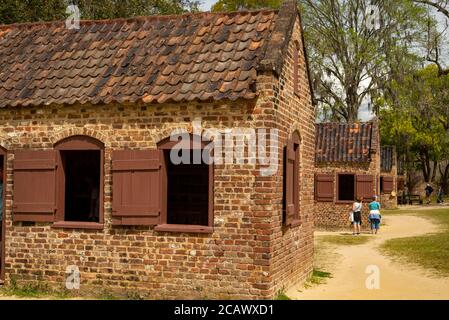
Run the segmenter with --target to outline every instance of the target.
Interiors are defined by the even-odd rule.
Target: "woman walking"
[[[368,218],[371,225],[371,233],[373,234],[377,234],[380,227],[381,219],[380,208],[380,204],[377,200],[377,196],[374,196],[374,201],[373,201],[369,204],[369,208],[370,212]]]
[[[361,225],[362,221],[361,217],[362,203],[362,199],[361,197],[357,197],[355,202],[353,204],[352,208],[352,212],[353,218],[352,216],[353,231],[353,235],[359,235],[360,233]]]

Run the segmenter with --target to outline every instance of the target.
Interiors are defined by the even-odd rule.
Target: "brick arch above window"
[[[52,144],[55,145],[59,142],[65,139],[76,136],[85,136],[96,140],[102,143],[106,149],[111,146],[111,142],[108,136],[102,132],[91,128],[81,127],[69,127],[71,128],[66,128],[62,130],[58,131],[50,136],[49,138]]]
[[[1,154],[2,150],[6,152],[7,150],[11,149],[11,138],[7,136],[3,135],[0,135],[0,152]]]
[[[301,126],[299,122],[294,122],[292,126],[290,126],[288,134],[290,139],[295,132],[299,135],[300,141],[302,140],[301,127]]]
[[[173,141],[171,140],[171,136],[168,136],[163,139],[157,143],[158,150],[159,149],[171,149],[174,145],[178,145],[179,142],[182,136],[174,134],[178,137],[178,140]],[[198,140],[201,144],[201,149],[205,148],[210,142],[210,141],[205,139],[205,137],[195,135],[189,132],[184,132],[184,134],[189,135],[189,138],[188,145],[185,147],[191,149],[194,138],[198,139]]]
[[[296,130],[292,132],[289,139],[293,141],[293,143],[300,145],[301,143],[301,137],[298,131]]]
[[[104,149],[104,143],[97,139],[89,136],[83,135],[73,135],[58,141],[54,145],[56,149],[63,149],[67,150],[71,149],[84,150],[97,150]]]
[[[182,132],[191,134],[193,132],[193,128],[190,126],[185,125],[187,126],[181,127],[173,128],[164,128],[159,130],[153,134],[155,141],[156,146],[161,144],[161,142],[165,140],[171,136],[173,134],[184,133]]]

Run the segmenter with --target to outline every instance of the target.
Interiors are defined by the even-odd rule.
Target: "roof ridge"
[[[80,19],[80,24],[91,24],[95,23],[102,24],[106,24],[120,22],[133,22],[141,20],[143,21],[154,20],[162,20],[177,19],[190,16],[192,17],[212,15],[221,16],[233,16],[239,14],[250,14],[269,13],[278,12],[278,9],[271,9],[263,8],[265,9],[248,10],[225,12],[216,12],[206,11],[193,13],[189,12],[181,14],[159,15],[137,16],[126,18],[100,19],[85,19],[87,20]],[[24,28],[38,26],[48,26],[61,24],[65,24],[65,19],[63,20],[44,21],[32,22],[25,22],[9,24],[0,24],[0,30],[15,28]]]
[[[259,65],[259,70],[266,71],[272,71],[278,74],[281,72],[285,55],[291,38],[296,17],[299,16],[299,13],[296,1],[291,0],[284,1],[279,10],[277,18],[269,39],[265,44],[265,47]]]

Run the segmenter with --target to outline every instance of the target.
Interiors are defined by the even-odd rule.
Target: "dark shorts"
[[[354,223],[360,224],[360,226],[362,222],[361,213],[362,212],[354,212],[353,215],[354,219]]]
[[[379,229],[380,225],[380,219],[371,219],[370,221],[371,225],[371,229]]]

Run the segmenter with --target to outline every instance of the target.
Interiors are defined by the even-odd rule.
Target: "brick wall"
[[[77,230],[52,228],[51,223],[13,223],[11,213],[13,202],[13,152],[8,153],[6,204],[6,282],[16,277],[19,282],[34,281],[48,282],[62,288],[64,284],[66,265],[76,265],[80,268],[82,289],[100,286],[110,289],[138,291],[152,298],[271,298],[269,271],[270,256],[266,254],[271,244],[269,237],[271,227],[269,221],[274,212],[258,207],[258,200],[254,192],[256,186],[255,165],[215,165],[214,233],[209,235],[155,232],[152,227],[116,227],[111,225],[111,149],[155,149],[157,142],[168,136],[173,128],[190,128],[191,121],[202,116],[204,127],[240,127],[265,126],[264,117],[256,114],[264,111],[265,107],[254,101],[239,101],[235,103],[194,103],[174,105],[163,105],[51,106],[40,108],[23,108],[0,110],[0,118],[3,124],[0,128],[3,146],[8,150],[23,149],[49,149],[56,142],[66,137],[79,134],[91,136],[105,143],[104,215],[106,224],[103,230]]]
[[[300,149],[300,168],[299,172],[300,178],[299,194],[300,214],[301,225],[294,227],[283,227],[282,222],[282,189],[283,185],[282,174],[276,177],[276,192],[274,193],[273,206],[274,211],[278,212],[273,222],[274,232],[272,236],[273,246],[273,254],[272,270],[275,291],[286,289],[293,284],[304,281],[311,273],[313,269],[313,199],[315,128],[315,112],[312,104],[302,40],[301,35],[300,21],[297,19],[294,26],[284,66],[277,85],[273,88],[274,92],[276,122],[280,137],[280,153],[293,132],[298,131],[301,140]],[[296,45],[300,49],[299,60],[299,95],[294,93],[293,80],[293,61]]]
[[[387,193],[380,193],[380,199],[382,207],[382,208],[387,209],[392,209],[397,208],[398,186],[397,163],[397,157],[395,147],[393,150],[393,160],[391,170],[387,172],[385,171],[381,171],[381,176],[387,177],[391,177],[393,180],[393,192]]]

